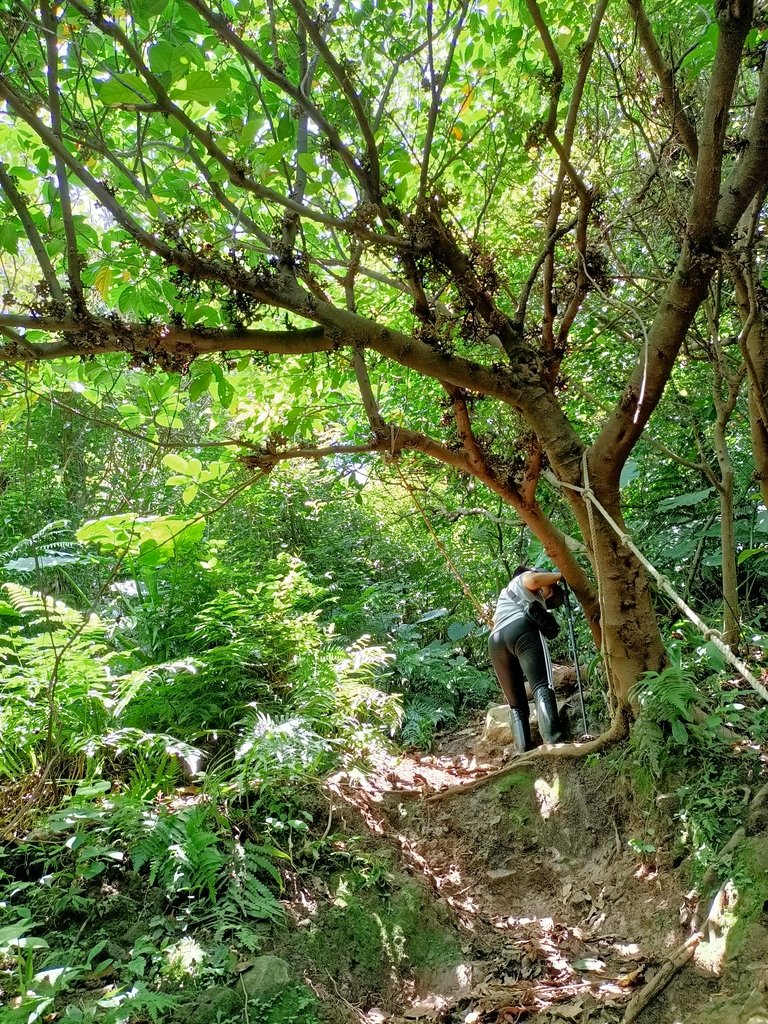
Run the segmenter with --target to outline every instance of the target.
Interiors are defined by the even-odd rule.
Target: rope
[[[566,487],[579,493],[586,499],[588,516],[593,537],[593,552],[598,585],[598,595],[602,620],[603,614],[599,573],[599,561],[594,550],[594,539],[592,506],[598,510],[603,518],[614,531],[623,545],[629,549],[677,606],[702,634],[709,641],[717,648],[726,660],[764,699],[768,702],[768,690],[755,676],[744,662],[736,656],[722,640],[718,632],[708,627],[677,593],[669,582],[644,556],[628,534],[622,530],[598,500],[589,487],[589,481],[586,470],[586,452],[582,462],[586,487],[582,487],[562,481],[557,481],[559,486]]]
[[[397,461],[395,461],[395,467],[402,483],[422,517],[427,528],[438,549],[443,556],[450,570],[458,582],[465,597],[469,598],[479,617],[489,628],[493,628],[493,616],[479,601],[451,559],[449,553],[440,539],[435,532],[428,517],[418,500],[411,486],[404,476]]]
[[[597,586],[597,593],[600,616],[600,620],[603,625],[606,621],[605,604],[605,594],[600,571],[600,561],[596,555],[596,532],[594,518],[594,513],[591,500],[587,500],[587,512],[590,534],[590,540],[594,563]],[[582,457],[582,477],[585,483],[584,494],[588,497],[592,496],[590,485],[586,449]],[[601,639],[600,652],[603,664],[607,672],[610,662],[607,653],[605,634],[605,629],[601,627]],[[614,692],[614,686],[608,686],[608,698],[612,716],[616,712]]]

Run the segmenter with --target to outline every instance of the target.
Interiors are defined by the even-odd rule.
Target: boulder
[[[239,1016],[242,1011],[243,1003],[243,997],[237,990],[223,986],[212,986],[205,991],[199,994],[195,1000],[180,1005],[177,1012],[179,1020],[184,1020],[186,1024],[216,1024],[221,1020]]]
[[[509,723],[509,708],[506,704],[492,707],[488,709],[480,741],[484,745],[488,747],[503,747],[512,743],[513,739]]]
[[[248,997],[257,998],[281,988],[291,985],[294,981],[289,963],[280,957],[272,955],[264,955],[257,958],[249,969],[241,975],[242,986]]]

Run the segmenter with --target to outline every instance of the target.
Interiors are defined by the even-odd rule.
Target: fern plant
[[[670,664],[660,672],[646,672],[633,689],[633,696],[641,711],[633,730],[631,740],[633,750],[640,766],[649,772],[653,778],[660,778],[664,770],[669,734],[674,744],[685,746],[689,741],[691,724],[694,720],[694,710],[701,698],[695,679],[693,671],[683,666],[681,653],[675,649],[670,653]]]
[[[111,694],[109,664],[113,656],[104,642],[104,626],[97,616],[84,614],[51,597],[43,595],[17,584],[5,583],[3,588],[19,620],[0,637],[0,689],[3,695],[0,717],[3,744],[0,753],[0,774],[13,777],[35,767],[49,738],[60,755],[71,756],[82,751],[90,741],[107,731],[111,716],[109,701]]]
[[[166,808],[158,810],[138,805],[133,806],[134,822],[132,829],[126,815],[119,821],[118,833],[126,837],[133,831],[139,835],[129,843],[130,862],[136,871],[148,869],[150,885],[157,884],[172,900],[186,894],[215,907],[213,919],[219,931],[230,929],[245,920],[277,920],[284,911],[274,892],[282,890],[282,878],[274,860],[286,857],[274,847],[241,841],[232,832],[231,825],[211,801],[174,811]]]
[[[227,860],[220,847],[220,838],[209,826],[209,815],[205,807],[195,806],[176,813],[163,810],[158,813],[147,813],[144,817],[144,833],[130,848],[131,861],[137,872],[149,865],[149,885],[158,883],[170,897],[185,892],[205,895],[215,902],[220,873]]]
[[[283,908],[272,890],[261,879],[266,877],[278,892],[282,887],[282,879],[273,859],[286,856],[272,846],[258,846],[249,842],[242,844],[238,842],[234,845],[229,862],[229,881],[218,916],[219,931],[224,926],[224,922],[233,917],[238,920],[262,920],[277,921],[283,917]]]
[[[16,779],[33,770],[45,754],[70,760],[83,755],[92,759],[110,750],[126,755],[139,751],[144,758],[175,753],[192,764],[201,761],[201,752],[169,735],[151,732],[134,725],[134,706],[150,691],[196,671],[190,659],[134,669],[130,664],[130,652],[118,651],[108,643],[106,625],[95,613],[86,614],[60,601],[13,582],[2,585],[16,619],[0,636],[0,730],[4,739],[0,749],[0,775]]]

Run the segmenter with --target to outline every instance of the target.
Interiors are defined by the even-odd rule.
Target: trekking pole
[[[575,635],[572,612],[569,599],[569,588],[563,579],[566,616],[571,650],[573,658],[584,729],[584,735],[588,736],[588,731],[582,684],[576,646]]]

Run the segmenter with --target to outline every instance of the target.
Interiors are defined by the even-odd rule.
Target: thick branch
[[[758,93],[747,136],[747,148],[726,182],[717,210],[717,220],[722,236],[732,232],[756,195],[768,184],[768,54],[761,69]]]
[[[64,334],[67,340],[41,344],[24,339],[24,352],[19,352],[15,343],[0,346],[0,361],[9,362],[39,361],[109,352],[140,353],[155,352],[187,355],[191,358],[226,351],[255,351],[284,354],[299,354],[333,350],[337,347],[320,327],[291,331],[244,330],[221,331],[168,326],[129,324],[102,317],[76,319],[0,314],[0,327]]]
[[[745,166],[737,178],[749,183],[751,194],[738,190],[738,204],[726,195],[718,208],[723,145],[729,109],[743,45],[751,20],[752,4],[747,0],[744,5],[722,3],[719,20],[720,32],[712,78],[704,112],[694,193],[690,209],[688,235],[676,268],[657,310],[641,357],[615,410],[605,423],[593,447],[593,459],[603,467],[606,479],[618,484],[621,469],[662,395],[681,345],[699,307],[706,297],[709,282],[717,266],[719,247],[729,241],[727,237],[763,180]],[[762,90],[753,119],[751,131],[758,149],[768,148],[768,115]]]
[[[665,103],[671,113],[674,132],[688,153],[695,166],[698,158],[698,141],[695,130],[683,105],[675,80],[674,71],[665,60],[646,13],[642,0],[627,0],[629,6],[634,18],[640,42],[661,85]]]
[[[699,139],[698,159],[692,199],[688,219],[688,233],[693,245],[697,246],[708,242],[713,230],[720,196],[723,149],[729,117],[729,111],[740,66],[743,45],[751,25],[753,3],[749,0],[720,0],[718,21],[719,32],[711,79],[705,103]]]

